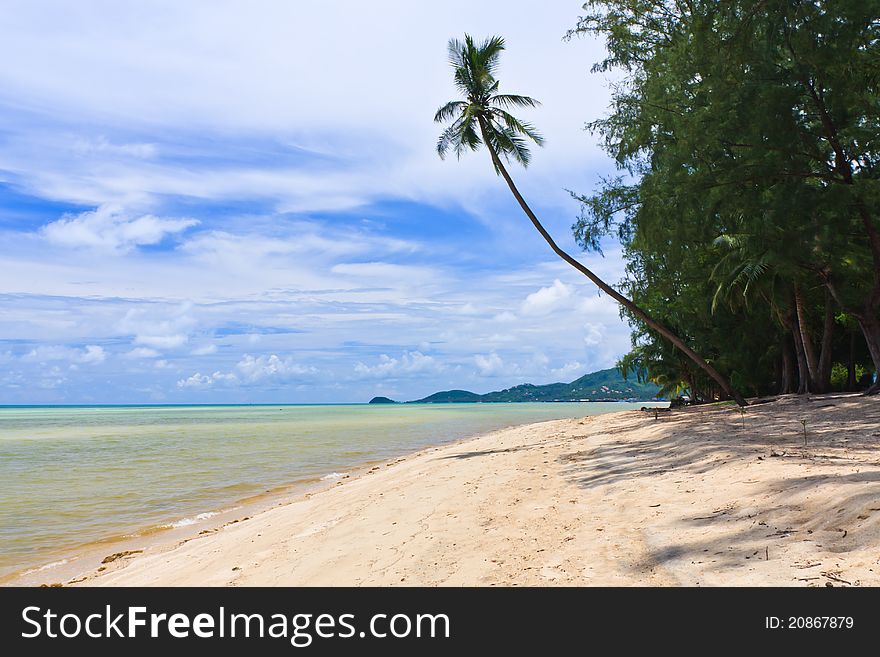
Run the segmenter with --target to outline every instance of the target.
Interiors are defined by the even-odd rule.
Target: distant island
[[[647,401],[655,398],[660,388],[654,384],[625,379],[615,367],[585,375],[570,383],[555,383],[543,385],[522,384],[504,390],[487,393],[482,395],[464,390],[453,390],[437,392],[424,398],[406,403],[489,403],[532,402],[613,401],[631,400],[638,401]],[[375,397],[368,403],[373,404],[398,403],[386,397]]]

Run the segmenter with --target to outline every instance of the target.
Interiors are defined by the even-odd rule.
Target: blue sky
[[[529,169],[513,171],[522,190],[560,242],[576,252],[569,229],[579,209],[565,190],[589,191],[614,167],[582,125],[607,111],[607,80],[588,71],[602,55],[601,43],[561,38],[577,19],[580,3],[509,1],[422,3],[395,1],[116,3],[5,1],[0,37],[0,190],[0,403],[211,403],[364,401],[377,394],[408,400],[451,386],[483,392],[519,383],[567,380],[610,365],[629,347],[628,331],[614,304],[549,252],[494,173],[485,152],[443,162],[435,154],[435,108],[455,96],[444,46],[452,36],[503,34],[508,43],[501,70],[502,90],[535,96],[544,106],[526,114],[548,138]],[[581,255],[590,266],[614,282],[623,274],[620,255],[612,246],[604,256]]]

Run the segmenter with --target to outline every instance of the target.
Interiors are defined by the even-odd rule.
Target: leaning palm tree
[[[502,161],[515,161],[526,167],[530,161],[529,141],[541,146],[544,140],[532,125],[518,119],[509,113],[510,109],[535,107],[540,104],[531,97],[499,93],[499,83],[496,77],[499,57],[505,47],[504,38],[496,36],[488,38],[481,44],[476,44],[471,36],[465,35],[464,41],[451,39],[448,46],[450,63],[454,70],[454,83],[465,99],[448,102],[437,111],[434,120],[439,123],[452,122],[442,133],[437,144],[438,153],[442,159],[451,151],[458,157],[468,150],[476,151],[482,144],[488,148],[496,173],[503,177],[519,205],[543,238],[559,257],[590,279],[594,284],[671,343],[711,377],[725,394],[735,399],[739,405],[746,406],[745,400],[716,369],[695,352],[670,329],[653,319],[643,310],[558,246],[523,198]]]

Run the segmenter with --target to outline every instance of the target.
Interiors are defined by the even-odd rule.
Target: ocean
[[[57,559],[85,545],[169,527],[187,526],[233,506],[238,502],[284,487],[312,484],[341,477],[353,468],[505,427],[553,419],[593,415],[642,407],[645,403],[586,403],[443,404],[427,405],[131,406],[97,407],[0,407],[0,576]]]

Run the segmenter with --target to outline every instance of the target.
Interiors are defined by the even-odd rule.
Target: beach
[[[588,402],[584,403],[251,405],[208,406],[204,405],[40,407],[0,407],[0,584],[17,581],[23,572],[26,584],[46,576],[66,581],[100,562],[109,551],[118,552],[176,539],[219,526],[392,459],[500,429],[537,422],[640,408],[640,404],[620,402]]]
[[[872,586],[880,584],[880,461],[880,408],[876,399],[852,395],[786,396],[744,410],[724,403],[656,413],[636,410],[583,418],[555,420],[495,431],[476,438],[434,448],[372,466],[320,490],[277,502],[273,507],[193,536],[146,545],[141,552],[119,556],[66,584],[97,586],[607,586]]]

